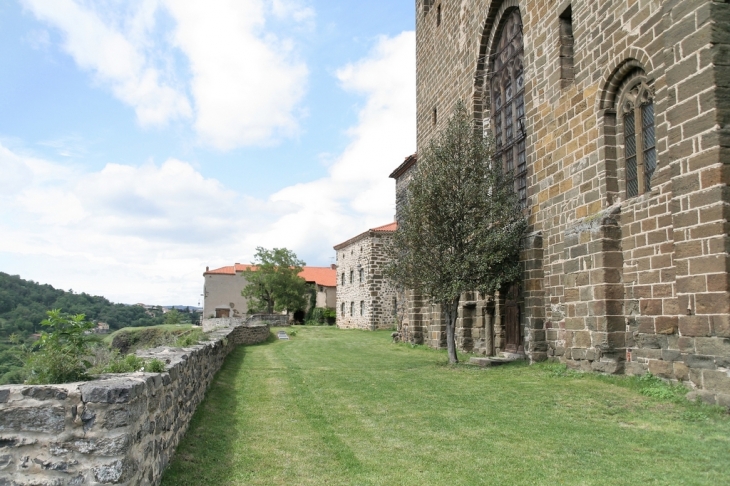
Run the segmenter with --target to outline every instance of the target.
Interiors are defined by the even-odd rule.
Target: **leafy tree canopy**
[[[306,262],[297,258],[295,253],[285,248],[276,248],[269,250],[258,246],[253,265],[255,267],[246,269],[244,275],[247,281],[247,285],[242,292],[243,296],[249,298],[249,311],[269,313],[287,311],[294,311],[304,309],[307,304],[306,298],[307,288],[305,280],[298,276]]]
[[[526,230],[527,225],[514,184],[514,173],[503,170],[501,161],[493,160],[493,140],[484,137],[470,116],[463,102],[459,102],[445,128],[436,135],[419,155],[417,165],[407,190],[407,199],[399,218],[399,226],[393,237],[391,245],[391,263],[387,274],[400,286],[419,291],[441,306],[446,319],[449,362],[458,362],[455,348],[454,329],[460,296],[463,292],[477,290],[484,293],[491,293],[507,283],[518,280],[521,274],[519,259],[520,242]]]

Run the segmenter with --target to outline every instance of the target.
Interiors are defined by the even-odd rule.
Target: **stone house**
[[[396,317],[397,301],[395,289],[383,274],[384,266],[387,261],[386,246],[389,239],[398,226],[395,222],[386,225],[370,229],[334,247],[337,257],[337,327],[342,328],[353,328],[370,330],[394,328]]]
[[[247,283],[245,271],[250,268],[255,268],[251,265],[236,263],[232,266],[227,266],[211,270],[207,267],[203,275],[205,280],[203,293],[204,299],[203,318],[212,318],[241,317],[248,315],[248,299],[242,296],[241,292]],[[299,276],[315,288],[316,306],[334,309],[336,302],[336,274],[335,265],[328,267],[313,267],[305,266]],[[303,316],[303,309],[301,316],[293,315],[295,319]]]
[[[495,159],[517,174],[517,187],[529,219],[530,233],[523,244],[524,279],[507,288],[494,300],[478,295],[465,295],[456,335],[462,348],[488,354],[509,351],[525,354],[531,361],[559,360],[574,368],[615,373],[650,373],[691,384],[708,400],[730,404],[730,237],[730,189],[730,3],[707,0],[606,0],[599,2],[572,0],[416,0],[417,136],[419,149],[444,125],[457,100],[464,100],[484,133],[495,137]],[[438,347],[443,345],[445,332],[437,309],[411,294],[404,329],[409,339]]]

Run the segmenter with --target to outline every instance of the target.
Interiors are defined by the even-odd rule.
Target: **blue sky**
[[[392,221],[394,209],[393,181],[386,176],[415,148],[415,63],[414,12],[413,1],[219,0],[19,0],[0,3],[0,194],[0,270],[63,288],[103,295],[119,302],[198,304],[204,268],[250,262],[256,246],[291,248],[310,265],[328,265],[334,256],[332,246],[366,229]]]

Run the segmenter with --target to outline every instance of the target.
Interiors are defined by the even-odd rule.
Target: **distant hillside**
[[[135,305],[114,304],[104,297],[94,296],[84,293],[78,294],[54,288],[50,285],[38,283],[0,272],[0,341],[6,341],[11,334],[15,334],[22,338],[39,331],[41,327],[39,323],[46,317],[46,311],[61,308],[65,313],[77,314],[84,313],[89,320],[108,323],[112,330],[128,327],[148,326],[162,324],[164,320],[162,308],[146,308]]]

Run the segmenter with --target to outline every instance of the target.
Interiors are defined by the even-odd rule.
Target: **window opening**
[[[435,126],[436,126],[437,122],[437,109],[438,108],[434,107],[432,113],[432,125]]]
[[[437,7],[437,18],[436,23],[437,27],[441,25],[442,15],[441,3]]]
[[[364,269],[360,269],[359,272],[359,282],[362,283],[364,282]]]
[[[428,13],[432,6],[433,6],[434,0],[424,0],[423,5],[423,11],[424,15]]]
[[[341,303],[341,315],[345,316],[345,303],[343,303],[345,302]]]
[[[363,316],[364,314],[364,308],[365,304],[364,301],[360,301],[360,316]]]
[[[354,316],[354,302],[351,302],[350,305],[350,316]]]
[[[491,75],[489,79],[489,92],[491,97],[492,115],[491,124],[494,128],[495,144],[495,161],[501,163],[504,170],[515,172],[515,190],[519,195],[523,208],[527,203],[527,175],[525,135],[524,72],[523,64],[524,52],[522,26],[519,10],[513,9],[507,16],[499,36],[496,50],[491,63]]]
[[[625,164],[626,198],[632,198],[651,190],[651,179],[657,166],[653,90],[642,81],[638,83],[627,91],[624,96],[624,101],[622,105],[623,115],[624,159]]]
[[[561,87],[564,88],[570,85],[574,80],[574,41],[572,21],[572,9],[570,4],[559,17],[560,43],[560,61]]]
[[[352,270],[350,270],[349,280],[350,284],[353,284],[354,280],[354,271]]]
[[[345,274],[344,271],[341,275],[341,285],[345,286]]]

